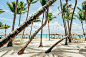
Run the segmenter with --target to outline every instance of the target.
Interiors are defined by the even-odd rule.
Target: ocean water
[[[56,37],[61,38],[62,36],[62,35],[54,35],[56,36],[52,35],[52,36],[50,34],[50,37],[55,37],[56,39]],[[49,35],[47,34],[43,34],[42,37],[45,38],[49,38]],[[34,37],[36,37],[40,38],[41,36],[41,34],[39,34]],[[80,36],[76,35],[71,35],[75,38],[76,36],[76,38]],[[24,35],[23,37],[25,37],[29,38],[29,35]],[[23,35],[18,35],[15,37],[22,37],[22,36]],[[83,36],[85,35],[81,36],[79,37],[85,37]],[[65,37],[65,35],[63,35],[63,37]],[[4,36],[2,36],[2,37],[6,37]],[[32,35],[31,34],[31,36],[32,36]],[[1,36],[0,36],[0,37],[1,37]]]

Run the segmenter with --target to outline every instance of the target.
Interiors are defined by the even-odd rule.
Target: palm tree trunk
[[[50,40],[50,33],[49,24],[49,20],[48,22],[48,26],[49,38],[49,42]]]
[[[48,22],[48,26],[49,36],[49,41],[50,39],[50,33],[49,24],[49,20]],[[49,12],[49,7],[48,10]],[[47,0],[49,1],[51,0]]]
[[[28,19],[29,12],[29,8],[30,6],[28,4],[28,10],[26,20]],[[25,31],[25,30],[23,32],[22,39]],[[30,36],[29,35],[29,37],[30,37]]]
[[[6,35],[6,28],[5,30],[5,37]]]
[[[83,25],[83,21],[81,22],[83,31],[84,37],[85,37]],[[86,42],[86,37],[85,40]]]
[[[60,1],[60,3],[62,15],[63,22],[65,31],[65,36],[67,36],[67,29],[65,19],[62,9],[62,4],[61,0]],[[65,45],[69,45],[67,43],[67,39],[66,37]]]
[[[14,16],[12,28],[12,32],[14,30],[15,22],[16,17],[17,9],[18,0],[16,0],[16,6]],[[12,41],[12,40],[8,43],[7,47],[9,47],[13,46]]]
[[[29,40],[30,40],[31,33],[33,24],[32,22],[30,33]]]
[[[68,29],[68,36],[69,34],[69,21],[68,10],[68,0],[66,0],[67,10],[67,17]],[[71,39],[70,36],[67,38]],[[69,40],[69,42],[70,42],[70,41]]]
[[[83,23],[82,21],[82,25],[83,33],[84,33]]]
[[[47,19],[46,19],[44,24],[33,34],[33,37],[32,35],[30,39],[26,44],[18,53],[19,54],[23,54],[25,49],[26,49],[26,48],[36,35],[41,29],[42,31],[42,28],[46,25],[47,21]]]
[[[50,47],[47,51],[44,52],[47,53],[51,52],[51,51],[55,46],[68,37],[69,36],[67,36],[63,38]]]
[[[42,42],[42,35],[43,27],[41,30],[41,36],[40,43],[39,47],[43,47]],[[44,13],[43,14],[42,25],[43,25]]]
[[[85,14],[85,24],[86,22],[86,13]],[[86,12],[86,10],[84,11]]]
[[[70,25],[69,31],[69,35],[71,38],[71,31],[72,25],[73,17],[75,10],[77,4],[77,0],[75,0],[75,4],[74,9],[73,11],[71,20]],[[71,42],[71,40],[69,37],[69,42]]]
[[[19,21],[19,25],[20,25],[21,15],[20,13]]]
[[[57,0],[52,0],[47,3],[40,9],[32,16],[26,21],[24,22],[17,28],[4,38],[0,41],[0,48],[5,45],[5,44],[13,39],[15,39],[13,38],[17,35],[28,26],[37,18],[48,8]]]

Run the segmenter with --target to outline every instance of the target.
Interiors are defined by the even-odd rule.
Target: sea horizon
[[[63,35],[54,35],[56,36],[52,35],[52,36],[50,34],[50,37],[54,38],[53,37],[57,38],[61,38],[66,36],[65,35],[61,36]],[[42,34],[42,37],[45,38],[49,38],[49,34]],[[71,35],[75,38],[76,36],[76,38],[80,37],[84,37],[84,34],[83,36],[73,35]],[[41,34],[37,34],[35,37],[41,38]],[[17,34],[19,35],[15,36],[18,37],[22,38],[22,35]],[[23,37],[25,37],[29,38],[29,35],[23,35]],[[4,36],[0,36],[1,37],[5,37],[5,34]],[[32,35],[31,34],[31,36],[32,36]]]

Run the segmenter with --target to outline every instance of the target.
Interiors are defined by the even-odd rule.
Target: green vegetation
[[[5,28],[5,37],[6,35],[6,31],[10,26],[5,24],[1,26],[4,30]]]

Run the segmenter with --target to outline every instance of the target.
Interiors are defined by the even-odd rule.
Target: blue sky
[[[49,9],[49,12],[51,12],[58,18],[53,19],[50,23],[50,32],[54,33],[53,32],[59,33],[57,32],[62,33],[64,32],[64,28],[62,18],[60,15],[57,14],[59,13],[58,6],[60,6],[60,0],[57,0],[53,5],[55,6],[51,6]],[[13,14],[10,10],[6,3],[7,3],[7,1],[11,3],[13,1],[17,1],[15,0],[1,0],[0,3],[0,9],[3,9],[7,12],[0,14],[0,23],[1,21],[4,25],[5,24],[12,26],[8,29],[7,28],[7,33],[11,32],[12,28],[13,18]],[[81,22],[76,18],[74,21],[73,19],[72,32],[78,33],[81,32],[82,34],[82,29]],[[29,12],[29,16],[30,16],[36,12],[42,7],[39,1],[37,3],[33,4],[31,4]],[[41,26],[41,22],[37,23],[35,23],[33,24],[33,28],[32,33],[33,33]],[[22,14],[21,21],[21,25],[26,19],[26,13],[24,14]],[[47,24],[43,29],[43,34],[48,34],[48,30],[47,26],[48,28]],[[19,15],[17,15],[16,18],[15,28],[19,27],[18,26],[19,20],[18,22],[19,18]],[[77,6],[81,7],[81,3],[85,0],[78,0]],[[30,29],[31,25],[27,27],[25,32],[28,33],[30,32],[31,28]],[[69,1],[68,3],[73,5],[74,8],[74,6],[75,0],[71,0],[73,1]],[[5,30],[4,29],[0,29],[0,33],[3,32],[3,34]],[[84,28],[86,31],[86,27],[85,29],[86,25],[84,21]],[[75,13],[79,12],[78,11],[76,7]],[[26,4],[26,0],[18,0],[20,1],[24,1]],[[65,3],[65,0],[62,0],[62,3]],[[40,17],[40,21],[42,18],[42,14]],[[40,32],[39,33],[40,35]]]

